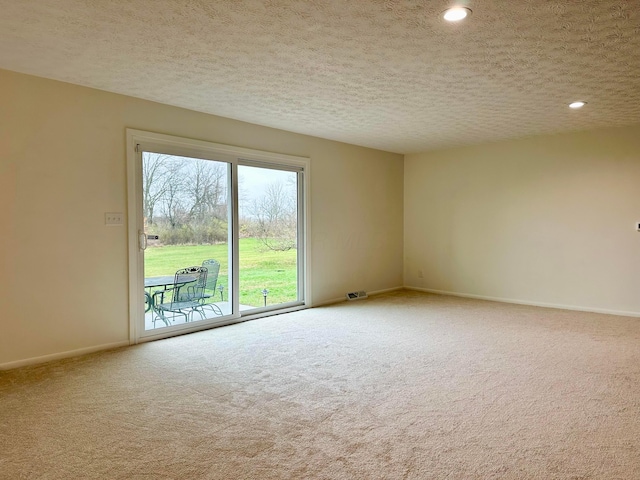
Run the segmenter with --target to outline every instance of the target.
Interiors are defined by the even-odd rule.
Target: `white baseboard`
[[[466,298],[470,298],[498,302],[533,306],[578,311],[607,314],[632,317],[640,317],[640,312],[623,311],[580,306],[559,304],[538,302],[533,302],[524,300],[495,297],[446,291],[418,287],[404,286],[408,290],[419,291],[441,295],[446,295]]]
[[[344,302],[346,301],[346,297],[338,297],[340,298],[336,298],[323,301],[316,303],[313,304],[312,307],[313,308],[321,307],[339,303]]]
[[[368,293],[369,296],[373,296],[392,292],[402,290],[405,288],[402,286],[397,286],[399,287],[387,288],[389,289],[384,289],[373,291]]]
[[[83,355],[100,351],[112,349],[130,345],[129,341],[124,341],[84,348],[47,355],[29,358],[21,360],[10,362],[0,364],[0,371],[13,369],[21,367],[39,364],[55,360]]]
[[[319,307],[326,306],[339,303],[346,301],[346,294],[345,296],[324,301],[312,305],[313,308]],[[404,289],[406,287],[400,286],[368,292],[367,293],[368,296],[373,296],[400,290]]]
[[[570,305],[536,302],[514,299],[471,294],[408,286],[399,286],[396,287],[368,292],[368,296],[373,296],[400,290],[404,289],[429,293],[499,302],[569,310],[599,313],[631,317],[640,317],[640,312],[625,311]],[[24,359],[0,364],[0,371],[13,369],[21,367],[39,364],[55,360],[83,355],[100,351],[123,347],[130,345],[129,341],[122,341],[113,343],[100,345],[52,354]],[[324,301],[313,305],[313,307],[320,307],[347,301],[345,297],[341,297]],[[248,320],[243,318],[241,321]]]

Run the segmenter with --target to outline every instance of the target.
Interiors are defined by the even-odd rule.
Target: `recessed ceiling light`
[[[447,21],[452,22],[456,22],[460,21],[464,19],[471,14],[471,10],[465,7],[453,7],[448,9],[444,13],[443,18]]]
[[[577,109],[581,108],[586,105],[586,102],[582,101],[576,101],[569,104],[569,107],[573,109]]]

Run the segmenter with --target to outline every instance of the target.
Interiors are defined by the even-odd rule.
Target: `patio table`
[[[171,275],[167,276],[148,277],[144,279],[144,288],[147,289],[161,287],[165,290],[171,286],[176,285],[175,276]],[[145,291],[145,302],[146,304],[145,313],[154,308],[154,303],[153,296],[147,291]],[[181,281],[176,284],[180,286],[196,281],[196,276],[181,276]]]

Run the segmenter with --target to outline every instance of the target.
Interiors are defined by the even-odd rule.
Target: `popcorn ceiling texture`
[[[449,1],[405,0],[317,1],[239,0],[193,1],[157,0],[0,0],[0,67],[87,86],[295,132],[402,153],[546,133],[640,122],[640,1],[604,1],[488,0],[467,2],[474,14],[462,24],[448,24],[440,18]],[[566,104],[581,98],[590,103],[580,111],[569,110]]]

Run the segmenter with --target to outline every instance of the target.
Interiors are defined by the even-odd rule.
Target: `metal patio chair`
[[[156,320],[162,320],[167,326],[169,325],[168,312],[172,313],[171,319],[174,320],[176,315],[181,315],[185,317],[185,322],[189,322],[189,317],[193,318],[193,312],[197,311],[202,318],[206,318],[202,309],[201,298],[203,293],[207,275],[207,268],[200,266],[194,266],[178,270],[175,274],[173,285],[165,290],[160,290],[153,293],[153,300],[154,310],[156,314],[153,321],[155,326]]]
[[[201,292],[202,293],[199,299],[202,307],[210,308],[216,315],[222,316],[223,313],[219,306],[214,302],[216,293],[216,289],[220,267],[220,263],[214,259],[209,259],[202,262],[202,267],[207,269],[208,273]]]

